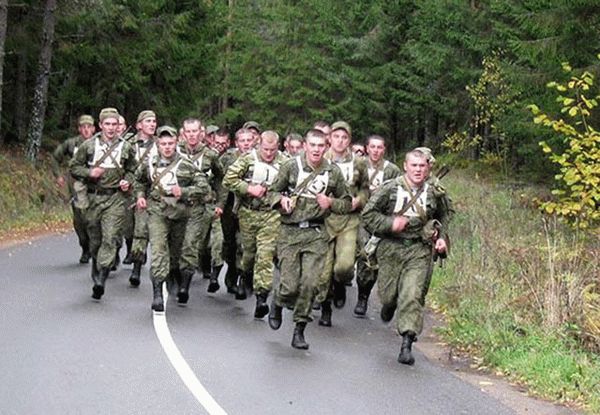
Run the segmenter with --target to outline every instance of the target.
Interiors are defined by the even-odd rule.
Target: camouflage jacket
[[[227,198],[227,193],[222,184],[224,171],[218,153],[201,143],[194,149],[190,149],[184,142],[179,144],[178,149],[179,153],[188,158],[195,165],[197,169],[205,175],[211,187],[212,191],[210,194],[212,202],[216,203],[217,207],[223,208]]]
[[[387,160],[382,159],[377,165],[373,165],[367,158],[368,184],[369,190],[369,194],[371,194],[376,190],[384,183],[401,175],[402,173],[399,167],[395,164]]]

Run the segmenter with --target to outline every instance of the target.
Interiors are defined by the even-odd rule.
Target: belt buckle
[[[310,227],[310,223],[307,221],[301,221],[303,222],[299,222],[298,227],[299,225],[299,228],[303,229],[308,228]]]

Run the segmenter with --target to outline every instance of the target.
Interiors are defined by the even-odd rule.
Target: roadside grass
[[[15,152],[2,151],[0,155],[0,163],[3,167],[0,171],[0,212],[2,212],[2,219],[0,223],[0,236],[35,228],[53,223],[68,221],[70,216],[66,192],[58,189],[51,173],[50,165],[47,160],[43,160],[35,167],[24,160],[23,155]]]
[[[533,206],[533,197],[544,197],[539,189],[521,185],[497,185],[463,171],[454,171],[443,181],[453,199],[456,212],[451,227],[451,255],[442,268],[437,268],[433,279],[430,297],[432,307],[445,314],[447,326],[439,331],[449,344],[472,355],[479,366],[501,372],[511,380],[527,385],[532,394],[560,402],[575,404],[593,413],[600,413],[600,250],[597,235],[574,232],[552,219],[544,218]]]

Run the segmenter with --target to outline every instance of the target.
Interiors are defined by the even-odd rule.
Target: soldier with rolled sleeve
[[[89,206],[86,215],[92,261],[93,299],[100,299],[104,293],[106,279],[115,261],[116,253],[123,226],[126,199],[126,195],[132,183],[136,166],[135,154],[132,147],[117,135],[118,113],[115,108],[104,108],[99,115],[101,134],[81,144],[70,164],[70,169],[72,176],[86,185],[89,201]]]
[[[278,330],[282,322],[282,306],[293,308],[293,319],[296,324],[292,340],[292,347],[307,350],[309,346],[304,337],[304,332],[307,322],[312,321],[311,310],[319,279],[323,271],[329,238],[324,224],[325,218],[332,213],[345,214],[351,211],[352,198],[348,193],[343,175],[336,165],[323,158],[327,145],[327,138],[320,130],[310,130],[305,137],[304,153],[285,162],[281,167],[277,178],[270,188],[271,193],[279,193],[273,201],[274,206],[281,206],[281,225],[277,248],[278,263],[281,274],[279,283],[275,291],[269,316],[269,324],[272,329]]]
[[[403,338],[398,359],[399,363],[413,365],[412,344],[423,329],[424,303],[428,288],[428,277],[433,261],[434,255],[445,255],[447,251],[447,227],[451,211],[450,202],[443,187],[428,183],[429,167],[427,156],[422,151],[414,150],[406,154],[404,165],[404,174],[384,184],[371,198],[363,210],[362,215],[367,230],[381,238],[376,249],[379,271],[377,282],[382,305],[381,314],[382,321],[389,322],[397,313],[396,324],[397,332]]]

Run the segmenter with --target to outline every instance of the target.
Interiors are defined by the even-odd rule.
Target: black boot
[[[332,281],[333,303],[336,308],[343,308],[345,304],[346,300],[346,287],[344,283],[340,282],[333,278]]]
[[[227,292],[231,294],[235,294],[236,292],[237,272],[237,268],[235,262],[233,263],[228,263],[227,271],[225,277],[225,284],[227,288]]]
[[[189,298],[189,288],[194,274],[194,270],[190,268],[181,271],[181,277],[179,285],[179,289],[177,294],[178,304],[186,304]]]
[[[91,277],[93,282],[93,291],[92,298],[96,299],[100,299],[104,292],[104,288],[101,283],[99,269],[98,271],[96,260],[92,259],[91,273]]]
[[[309,344],[305,340],[304,335],[304,331],[306,326],[306,322],[300,322],[296,324],[294,331],[291,346],[297,349],[307,350],[309,348]]]
[[[134,261],[132,251],[131,252],[132,247],[133,239],[127,239],[126,237],[125,241],[126,247],[126,255],[122,262],[124,265],[128,265],[133,263]]]
[[[389,305],[383,305],[380,314],[381,319],[385,322],[387,322],[391,321],[394,315],[396,308],[396,303]]]
[[[263,319],[262,318],[269,313],[269,307],[266,302],[267,302],[268,294],[267,292],[260,292],[256,294],[256,305],[254,315],[255,318]]]
[[[118,250],[117,250],[116,254],[111,267],[110,266],[110,271],[116,271],[120,263],[120,256]]]
[[[243,272],[239,275],[236,287],[235,299],[238,300],[245,300],[247,297],[245,278],[246,278],[246,273]]]
[[[153,300],[151,308],[153,311],[160,312],[164,312],[163,290],[163,282],[152,279],[153,287]]]
[[[415,361],[412,355],[412,343],[416,341],[416,333],[411,331],[407,331],[402,334],[403,338],[400,353],[398,357],[398,362],[404,364],[409,365],[413,365]]]
[[[331,327],[332,325],[332,312],[331,301],[327,300],[321,303],[321,316],[318,322],[319,326]]]
[[[207,255],[203,253],[201,256],[201,264],[200,266],[202,274],[204,279],[209,279],[211,276],[211,260],[210,255]]]
[[[207,290],[209,293],[213,293],[218,291],[220,287],[218,280],[220,272],[223,266],[221,265],[213,267],[211,275],[209,284]]]
[[[368,308],[368,301],[374,282],[369,282],[364,285],[358,283],[358,300],[356,305],[354,309],[354,313],[356,317],[361,317],[365,316]]]
[[[252,294],[253,292],[253,285],[254,275],[253,271],[249,271],[251,272],[246,273],[244,277],[244,281],[246,288],[246,290],[248,294]]]
[[[92,298],[96,299],[100,299],[103,295],[105,290],[105,282],[111,269],[107,268],[101,268],[93,287],[93,291]]]
[[[130,285],[133,287],[137,287],[139,286],[141,281],[140,276],[141,274],[142,262],[138,261],[134,261],[133,264],[133,268],[129,278]]]
[[[85,264],[89,263],[91,257],[88,249],[84,248],[82,248],[82,252],[78,263]]]
[[[277,305],[273,299],[270,310],[270,312],[268,316],[268,321],[269,325],[273,330],[277,330],[281,327],[282,321],[282,307]]]

